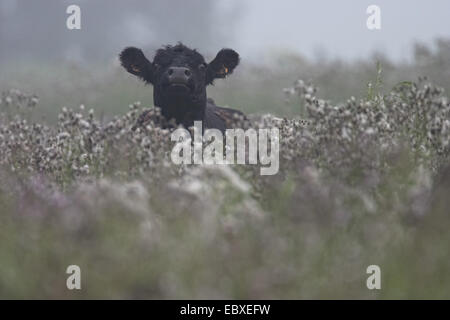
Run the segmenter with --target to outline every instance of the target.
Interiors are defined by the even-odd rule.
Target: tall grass
[[[242,127],[278,127],[281,133],[280,172],[274,176],[260,176],[258,166],[176,166],[170,160],[170,131],[152,123],[136,131],[130,130],[139,114],[151,102],[133,103],[137,98],[147,102],[150,88],[141,86],[118,71],[96,80],[94,71],[83,71],[74,78],[61,80],[51,93],[49,89],[59,71],[49,69],[49,78],[38,85],[34,79],[16,83],[31,92],[42,90],[44,97],[36,97],[18,90],[5,90],[1,97],[0,148],[0,298],[243,298],[342,298],[375,299],[406,298],[449,298],[450,276],[448,195],[450,176],[448,157],[450,133],[450,104],[444,90],[423,78],[416,81],[406,77],[397,85],[391,85],[393,69],[381,62],[376,69],[373,64],[366,77],[339,82],[334,88],[312,86],[313,81],[296,81],[297,69],[293,68],[293,76],[266,77],[267,91],[260,89],[258,81],[234,90],[247,76],[243,74],[218,86],[213,94],[218,102],[226,101],[247,111],[290,116],[282,118],[271,115],[251,114],[248,121],[235,124]],[[71,291],[66,288],[66,267],[73,264],[80,265],[82,272],[82,291]],[[374,264],[381,267],[382,290],[368,290],[366,268]],[[351,93],[344,99],[331,100],[327,94],[347,85]],[[327,70],[364,74],[363,68],[350,71],[335,65]],[[64,110],[58,99],[66,100]],[[41,121],[43,113],[51,121]],[[353,91],[356,81],[361,90]],[[82,75],[92,75],[91,81]],[[258,77],[256,72],[247,77]]]

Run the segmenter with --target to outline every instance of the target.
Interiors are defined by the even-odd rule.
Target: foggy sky
[[[247,54],[254,54],[260,52],[261,48],[270,48],[277,50],[289,48],[300,52],[309,57],[315,57],[319,54],[325,54],[329,57],[339,57],[345,59],[362,58],[375,51],[384,53],[391,58],[397,61],[411,56],[411,46],[414,41],[421,41],[427,43],[431,43],[433,39],[440,36],[450,38],[450,0],[435,0],[431,1],[417,0],[307,0],[282,0],[278,1],[266,0],[244,0],[246,12],[239,26],[239,36],[236,41],[243,52]],[[367,15],[366,10],[370,4],[378,5],[381,10],[381,30],[373,31],[368,30],[366,26]],[[242,0],[229,0],[231,4]]]
[[[235,48],[244,58],[256,60],[280,51],[293,51],[311,58],[338,58],[347,59],[364,58],[376,50],[397,61],[411,57],[412,44],[416,41],[430,43],[437,37],[450,38],[450,0],[425,0],[307,0],[149,0],[110,1],[96,0],[63,0],[59,1],[39,0],[0,0],[0,58],[13,58],[25,55],[31,57],[48,56],[52,58],[58,53],[69,54],[69,58],[81,59],[113,57],[123,45],[137,45],[153,49],[164,44],[180,41],[198,48],[203,52],[212,53],[223,47]],[[65,31],[65,7],[69,4],[79,4],[81,8],[83,29],[78,31]],[[381,30],[371,31],[366,28],[366,8],[373,3],[381,8]]]

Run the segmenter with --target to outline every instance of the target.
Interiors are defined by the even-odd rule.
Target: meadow
[[[0,298],[85,299],[89,298],[186,299],[344,299],[450,298],[450,238],[449,234],[450,150],[450,42],[440,39],[433,49],[417,44],[412,62],[395,63],[378,54],[363,61],[311,61],[294,54],[277,54],[269,65],[247,62],[230,78],[209,89],[209,94],[220,105],[227,105],[244,111],[250,118],[236,125],[246,128],[280,128],[280,172],[273,176],[261,176],[258,165],[208,166],[175,166],[170,159],[171,146],[170,131],[152,123],[136,131],[130,130],[142,110],[152,106],[152,89],[127,74],[116,63],[88,66],[18,62],[3,66],[0,80]],[[66,267],[74,264],[81,267],[82,290],[67,290]],[[369,290],[366,285],[368,265],[378,265],[381,269],[381,290]]]

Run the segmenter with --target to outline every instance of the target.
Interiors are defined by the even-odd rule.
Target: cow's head
[[[206,63],[202,55],[195,50],[193,50],[180,43],[174,46],[167,46],[157,51],[153,61],[149,61],[140,49],[132,47],[128,47],[121,52],[120,59],[122,66],[130,73],[137,76],[146,82],[154,86],[154,104],[162,109],[163,114],[173,117],[180,121],[188,113],[192,113],[203,112],[206,105],[206,87],[218,78],[223,78],[232,73],[239,62],[239,55],[234,50],[228,49],[222,49],[210,63]]]

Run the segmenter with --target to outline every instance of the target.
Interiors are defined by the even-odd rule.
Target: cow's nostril
[[[174,71],[171,67],[168,71],[168,74],[171,75],[172,75]]]
[[[184,74],[189,77],[191,74],[192,73],[188,70],[186,70],[185,69]]]

